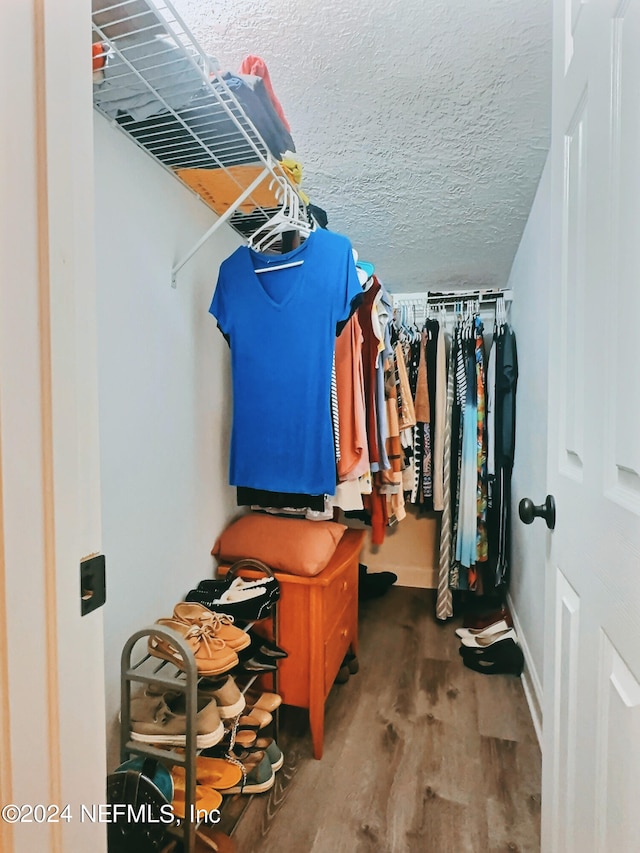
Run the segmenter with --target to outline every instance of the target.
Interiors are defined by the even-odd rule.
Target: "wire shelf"
[[[261,112],[261,97],[237,75],[217,73],[217,62],[203,52],[169,0],[94,0],[92,13],[94,80],[94,107],[174,176],[181,180],[245,239],[270,220],[280,206],[275,194],[276,180],[289,179],[277,161],[286,147],[293,151],[293,142],[283,126],[269,123],[269,111]]]

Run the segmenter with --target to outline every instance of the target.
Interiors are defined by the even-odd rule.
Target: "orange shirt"
[[[340,446],[341,457],[337,467],[339,480],[355,479],[367,470],[369,466],[367,443],[362,360],[362,348],[363,336],[357,314],[353,314],[336,341],[335,351],[336,379],[338,399]]]

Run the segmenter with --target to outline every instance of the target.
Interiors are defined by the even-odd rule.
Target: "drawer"
[[[326,637],[324,648],[324,657],[325,665],[324,678],[325,696],[329,693],[342,662],[349,648],[352,639],[351,634],[353,622],[353,616],[351,612],[351,608],[346,606],[334,624],[334,628],[330,636]]]
[[[358,587],[358,573],[351,568],[341,574],[331,585],[326,588],[324,596],[324,617],[323,624],[325,637],[329,637],[332,628],[347,604],[357,601]]]

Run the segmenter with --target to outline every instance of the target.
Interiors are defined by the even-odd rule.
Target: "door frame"
[[[105,825],[81,820],[81,804],[104,803],[106,770],[103,630],[102,611],[80,616],[80,560],[101,549],[94,252],[93,123],[90,54],[90,4],[85,0],[12,0],[0,8],[0,70],[10,83],[0,95],[3,114],[11,117],[0,176],[2,224],[0,260],[0,746],[3,752],[0,774],[0,804],[15,804],[22,809],[20,821],[0,820],[0,845],[5,852],[106,850]],[[28,806],[46,806],[46,821],[29,820]],[[59,817],[68,803],[68,819]]]

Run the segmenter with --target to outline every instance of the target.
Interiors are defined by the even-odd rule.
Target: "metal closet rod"
[[[431,291],[419,294],[391,294],[395,304],[415,305],[415,306],[432,304],[436,305],[441,304],[452,305],[470,300],[475,300],[481,303],[494,303],[501,298],[506,302],[513,302],[513,291],[509,289],[475,289],[471,290],[449,291]]]

